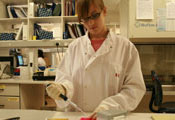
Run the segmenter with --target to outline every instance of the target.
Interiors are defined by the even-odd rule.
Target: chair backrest
[[[154,86],[153,84],[154,88],[155,89],[153,89],[155,93],[154,101],[154,105],[156,106],[160,106],[162,103],[163,99],[162,86],[160,80],[155,72],[156,71],[151,71],[151,74],[153,82]]]
[[[158,106],[158,107],[162,104],[163,96],[161,83],[158,77],[155,72],[156,71],[151,71],[152,80],[153,82],[152,91],[152,95],[149,105],[150,110],[153,112],[159,112],[159,111],[154,109],[153,106],[154,103],[154,106]]]

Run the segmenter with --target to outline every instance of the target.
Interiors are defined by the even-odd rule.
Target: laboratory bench
[[[4,80],[0,80],[0,108],[3,109],[40,109],[44,107],[45,105],[45,90],[46,84],[53,82],[54,81],[39,81],[27,80],[11,79],[8,79]]]
[[[20,120],[48,120],[52,118],[56,118],[51,120],[59,120],[63,119],[72,120],[80,120],[81,117],[86,117],[90,115],[92,113],[87,113],[87,116],[83,116],[83,114],[79,112],[63,112],[53,111],[37,110],[24,110],[6,109],[1,109],[0,112],[0,119],[5,119],[15,117],[20,117]],[[175,114],[165,114],[149,113],[128,113],[125,118],[124,120],[154,120],[151,118],[156,116],[163,117],[175,118]]]
[[[36,110],[45,109],[50,109],[54,110],[56,106],[55,102],[51,99],[46,96],[45,88],[47,83],[51,83],[54,81],[41,81],[25,80],[13,79],[10,79],[6,80],[0,80],[0,108],[7,109],[38,109]],[[142,100],[137,108],[134,112],[141,112],[145,113],[150,112],[149,107],[149,102],[151,98],[151,92],[148,88],[147,91]],[[163,85],[163,90],[164,98],[165,102],[166,100],[175,101],[175,85]],[[51,102],[51,107],[49,107],[45,104],[47,100],[50,104]],[[147,87],[147,83],[145,81],[146,85]]]

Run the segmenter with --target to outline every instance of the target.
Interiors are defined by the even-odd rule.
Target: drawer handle
[[[4,105],[0,105],[0,108],[4,108],[6,106]]]

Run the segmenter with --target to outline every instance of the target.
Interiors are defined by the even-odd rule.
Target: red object
[[[95,120],[91,118],[86,118],[82,117],[82,118],[79,119],[82,120]]]
[[[20,69],[19,68],[15,68],[14,71],[14,75],[19,76],[20,74]]]
[[[14,71],[15,72],[19,72],[20,74],[20,69],[19,68],[15,68]]]

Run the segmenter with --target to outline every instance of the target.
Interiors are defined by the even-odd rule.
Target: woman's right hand
[[[57,100],[61,100],[63,98],[60,98],[60,94],[66,95],[65,94],[66,92],[64,86],[59,83],[51,83],[46,89],[46,90],[48,94],[48,96],[49,96],[53,99]]]

